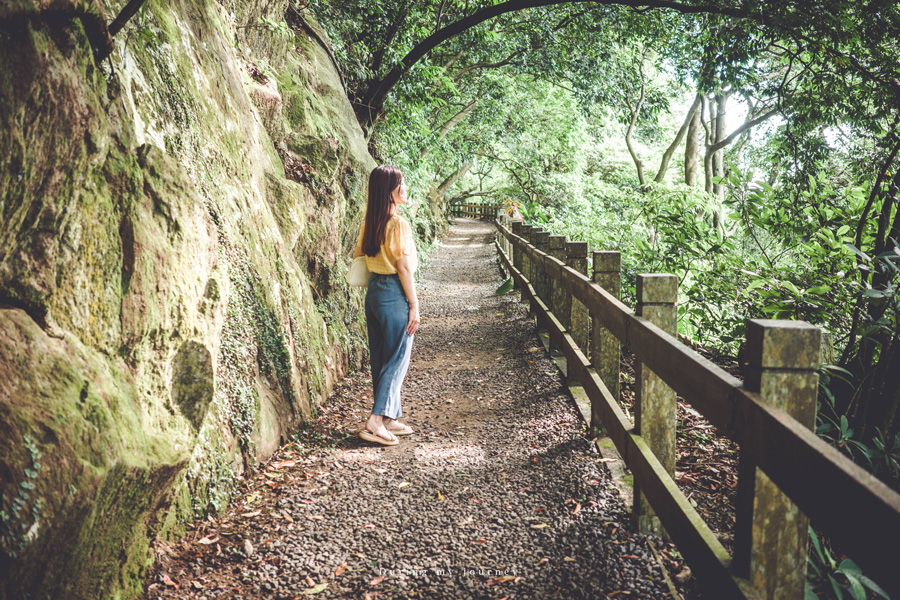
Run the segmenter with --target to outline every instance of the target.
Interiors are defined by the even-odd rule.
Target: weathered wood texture
[[[595,324],[605,329],[688,403],[698,410],[722,433],[739,444],[743,466],[754,465],[753,474],[741,486],[755,494],[761,472],[829,538],[860,565],[864,572],[893,596],[900,597],[900,545],[900,495],[822,441],[809,427],[809,412],[799,411],[800,420],[788,414],[790,399],[781,400],[771,391],[789,384],[801,390],[815,388],[812,378],[792,371],[806,371],[815,362],[806,343],[795,341],[809,334],[803,327],[779,341],[769,340],[778,351],[760,350],[758,381],[752,376],[745,385],[677,340],[672,334],[633,312],[608,291],[569,266],[560,263],[501,225],[501,232],[531,265],[534,278],[540,273],[552,275],[551,285],[562,286],[587,307]],[[666,469],[637,434],[595,368],[571,336],[536,295],[530,279],[510,264],[507,256],[501,253],[524,297],[558,343],[569,364],[569,373],[580,381],[592,402],[592,413],[598,416],[662,523],[696,573],[700,582],[719,597],[765,597],[767,584],[759,582],[751,589],[752,547],[744,542],[732,571],[730,559],[681,494]],[[797,517],[781,517],[796,532],[800,523]],[[752,541],[752,520],[740,522]],[[763,544],[761,552],[775,553],[783,550]],[[795,547],[803,546],[798,535]]]
[[[600,318],[591,313],[592,330],[591,335],[591,361],[594,367],[600,374],[602,379],[609,389],[614,399],[618,401],[620,397],[620,345],[618,340],[603,324]],[[604,289],[615,298],[619,298],[621,293],[621,256],[619,252],[612,252],[594,251],[593,256],[593,281]],[[592,423],[592,429],[601,424]]]
[[[806,583],[808,519],[788,497],[758,468],[752,456],[742,454],[740,461],[734,565],[736,572],[750,580],[752,586],[768,600],[803,597]],[[808,428],[814,428],[818,387],[818,373],[821,330],[805,323],[793,321],[749,321],[747,341],[749,367],[745,387],[756,392],[770,405],[783,411]]]
[[[590,355],[590,316],[587,308],[578,298],[573,298],[569,292],[565,292],[568,296],[570,304],[569,328],[577,344],[585,355]],[[567,266],[585,276],[588,274],[587,251],[587,243],[580,241],[571,241],[566,243],[566,254],[565,261]]]
[[[636,389],[634,407],[636,429],[670,476],[674,477],[676,446],[676,397],[674,392],[659,375],[655,374],[644,362],[639,354],[635,354],[635,375]],[[642,274],[637,276],[637,314],[658,326],[672,336],[676,331],[676,318],[677,280],[673,275]],[[663,529],[648,501],[641,492],[642,485],[636,478],[633,515],[640,532],[664,536]]]

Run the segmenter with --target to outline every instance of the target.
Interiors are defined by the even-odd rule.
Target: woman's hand
[[[409,319],[408,324],[406,332],[410,335],[414,335],[420,323],[420,320],[418,307],[418,303],[410,304],[409,315]]]

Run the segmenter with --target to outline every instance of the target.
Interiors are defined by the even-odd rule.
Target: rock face
[[[325,36],[311,15],[286,0],[150,0],[114,39],[112,55],[98,64],[95,53],[107,42],[105,26],[125,3],[94,0],[13,0],[0,6],[0,489],[0,598],[128,598],[140,592],[154,537],[177,537],[184,522],[222,508],[242,473],[266,458],[313,411],[347,369],[361,364],[365,339],[360,293],[347,287],[343,278],[364,205],[366,176],[374,165],[343,89]]]

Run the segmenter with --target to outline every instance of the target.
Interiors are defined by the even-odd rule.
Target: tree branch
[[[427,155],[431,148],[446,136],[449,131],[466,117],[474,108],[478,102],[478,98],[477,97],[447,121],[442,127],[438,134],[437,138],[430,144],[426,146],[421,150],[419,158],[421,160]]]
[[[670,161],[675,151],[681,143],[684,137],[695,112],[701,107],[701,94],[695,95],[695,99],[688,111],[684,121],[674,140],[666,150],[663,155],[657,175],[654,179],[654,183],[661,183],[666,173]]]
[[[743,17],[749,14],[746,10],[724,7],[713,4],[689,5],[669,0],[509,0],[501,3],[483,8],[470,15],[452,23],[440,29],[420,42],[382,79],[371,83],[357,104],[370,108],[368,122],[363,124],[366,129],[373,124],[375,118],[380,112],[387,95],[410,68],[441,43],[483,22],[504,14],[530,8],[568,3],[591,3],[599,5],[619,5],[623,6],[671,9],[685,14],[712,13],[738,17]]]
[[[137,12],[145,2],[147,0],[130,0],[122,9],[114,20],[109,24],[108,29],[110,37],[114,37]]]
[[[453,76],[453,81],[457,81],[470,71],[477,69],[481,69],[498,68],[512,64],[512,59],[525,51],[523,50],[517,50],[504,59],[494,63],[476,63],[466,66]]]
[[[722,140],[708,147],[707,152],[712,154],[728,146],[743,132],[765,121],[780,111],[775,107],[762,115],[744,123],[740,126],[728,136]]]

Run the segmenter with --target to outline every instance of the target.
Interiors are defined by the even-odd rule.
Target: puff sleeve
[[[391,256],[394,260],[394,266],[396,269],[396,262],[403,256],[409,257],[413,272],[417,267],[417,255],[413,235],[410,225],[403,219],[398,219],[395,227],[392,228],[385,243]]]

